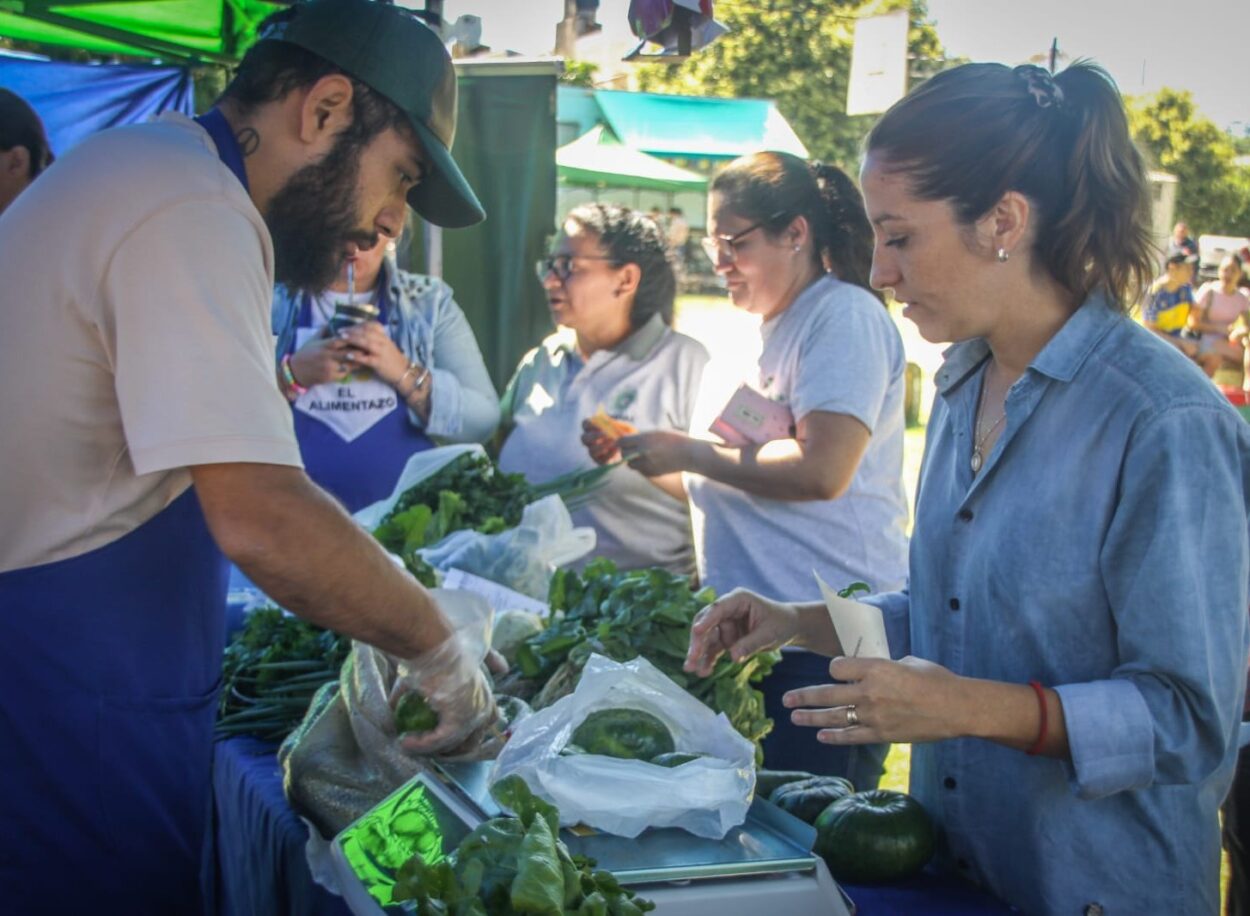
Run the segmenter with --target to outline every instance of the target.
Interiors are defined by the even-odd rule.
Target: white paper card
[[[456,568],[448,569],[441,583],[442,588],[468,591],[485,598],[497,615],[516,610],[530,611],[545,619],[550,615],[550,607],[544,603],[494,582]]]
[[[882,613],[878,607],[841,597],[817,574],[813,572],[822,594],[837,636],[846,656],[851,657],[890,659],[890,653]]]
[[[795,435],[795,421],[791,410],[784,404],[771,400],[743,383],[734,393],[720,415],[711,424],[709,431],[719,435],[728,446],[741,447],[751,444],[763,444],[775,440],[791,438]]]

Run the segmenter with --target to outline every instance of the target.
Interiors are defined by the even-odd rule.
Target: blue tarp
[[[194,110],[192,77],[187,69],[168,67],[83,64],[34,59],[0,53],[0,84],[27,100],[43,120],[54,154],[60,155],[88,135],[109,127],[146,121],[153,116],[172,109],[191,115]]]

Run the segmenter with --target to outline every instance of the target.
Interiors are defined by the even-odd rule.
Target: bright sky
[[[1090,57],[1108,69],[1126,95],[1151,93],[1163,86],[1191,90],[1201,111],[1220,126],[1240,132],[1250,129],[1250,55],[1245,46],[1250,30],[1250,4],[1245,0],[1189,0],[1180,7],[1152,4],[1145,0],[929,0],[929,12],[948,51],[974,59],[1018,63],[1048,50],[1053,38],[1058,37],[1061,51],[1073,57]],[[564,0],[445,0],[444,14],[450,21],[463,13],[475,13],[483,18],[483,42],[495,49],[510,48],[528,54],[549,53],[554,42],[555,24],[563,16]],[[628,0],[601,0],[598,20],[614,34],[628,34],[626,19]]]
[[[1250,56],[1245,42],[1250,30],[1250,4],[1245,0],[1189,0],[1181,5],[1153,4],[1140,0],[929,0],[929,11],[948,53],[980,60],[1022,63],[1034,54],[1045,53],[1057,36],[1060,50],[1073,58],[1089,57],[1107,69],[1125,94],[1150,94],[1165,86],[1192,91],[1200,111],[1221,127],[1234,129],[1237,134],[1250,129]]]

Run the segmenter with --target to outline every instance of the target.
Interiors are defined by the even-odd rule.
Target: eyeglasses
[[[700,240],[705,253],[715,266],[723,260],[731,264],[736,262],[738,250],[742,243],[742,239],[750,233],[785,216],[785,211],[780,211],[738,232],[731,235],[706,236]]]
[[[572,267],[574,260],[591,260],[614,261],[614,258],[606,256],[597,256],[560,254],[548,256],[539,260],[535,264],[536,273],[540,282],[544,281],[548,273],[552,273],[561,283],[565,283],[575,272]]]

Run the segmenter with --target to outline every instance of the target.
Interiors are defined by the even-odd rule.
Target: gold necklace
[[[989,386],[989,375],[991,366],[987,366],[980,393],[977,411],[974,422],[974,445],[970,461],[971,470],[974,476],[981,470],[984,458],[983,448],[987,440],[1005,419],[1005,404],[1002,412],[998,418],[987,430],[981,431],[981,420],[984,408],[986,391]]]

